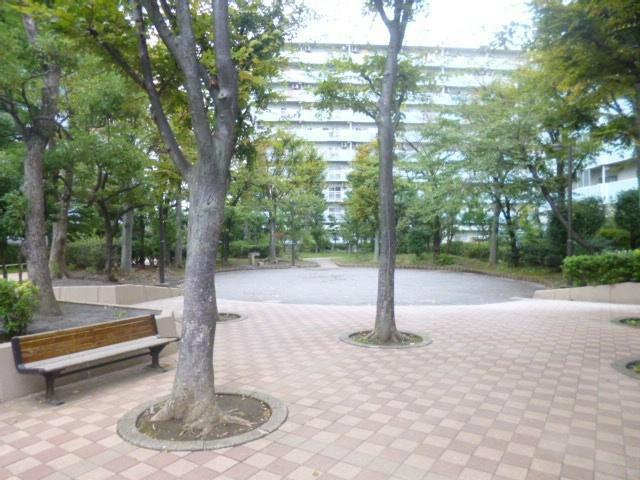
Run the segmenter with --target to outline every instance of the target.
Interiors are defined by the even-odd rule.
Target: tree
[[[289,16],[288,2],[276,2],[269,7],[250,0],[242,1],[231,17],[227,0],[217,0],[193,10],[187,0],[174,1],[138,0],[131,3],[67,2],[58,11],[59,26],[71,34],[90,38],[99,51],[122,69],[148,96],[154,121],[170,158],[189,186],[189,226],[185,280],[184,317],[179,361],[171,397],[153,417],[153,421],[178,419],[186,430],[194,431],[204,436],[222,421],[245,422],[221,410],[216,400],[212,362],[216,322],[218,315],[215,293],[215,264],[229,178],[229,166],[242,125],[250,116],[250,108],[255,98],[265,98],[261,92],[267,91],[268,79],[277,73],[285,31],[290,22],[297,21],[296,15]],[[148,42],[149,37],[158,38],[158,43]],[[187,133],[183,136],[175,133],[181,128]]]
[[[615,222],[618,227],[627,230],[630,235],[631,248],[636,248],[640,247],[640,209],[635,202],[637,195],[637,191],[633,190],[627,190],[618,194],[615,205]]]
[[[436,121],[425,126],[422,131],[420,143],[409,142],[415,154],[403,165],[417,193],[412,200],[410,210],[413,223],[412,227],[423,226],[421,235],[420,228],[415,228],[414,237],[424,236],[426,240],[431,239],[434,259],[441,253],[441,246],[445,231],[451,239],[458,214],[462,208],[464,190],[460,171],[463,158],[459,150],[460,140],[459,122],[442,116]],[[412,242],[414,250],[420,243]]]
[[[311,145],[298,137],[282,131],[278,131],[260,143],[253,173],[253,181],[258,203],[267,214],[270,239],[269,257],[271,262],[276,263],[276,235],[279,221],[288,226],[288,235],[294,246],[299,239],[301,226],[309,225],[310,220],[317,217],[316,213],[324,211],[324,198],[322,193],[325,164]]]
[[[639,186],[640,182],[640,62],[638,58],[638,39],[640,35],[640,4],[634,0],[577,0],[572,2],[537,0],[533,2],[534,12],[535,36],[533,46],[534,57],[542,67],[545,75],[556,79],[563,93],[570,98],[592,103],[598,107],[599,117],[595,130],[606,140],[619,140],[626,144],[634,146]],[[640,188],[638,199],[640,208]]]
[[[48,262],[48,251],[46,239],[44,183],[44,158],[46,150],[50,147],[59,128],[58,120],[60,87],[64,48],[57,48],[64,44],[57,38],[53,38],[45,26],[37,24],[33,16],[28,14],[18,14],[13,5],[5,3],[0,8],[0,19],[3,26],[0,32],[0,42],[3,46],[0,55],[0,110],[11,117],[16,131],[26,147],[23,190],[27,203],[23,250],[27,259],[29,278],[39,290],[39,311],[46,314],[60,315],[61,311],[54,296]]]
[[[378,203],[378,180],[379,164],[377,156],[375,142],[358,148],[355,159],[352,163],[353,168],[347,178],[350,187],[345,204],[346,216],[346,223],[355,240],[363,239],[374,239],[374,250],[377,261]]]
[[[395,216],[393,168],[396,124],[393,117],[399,113],[399,104],[396,92],[398,81],[398,59],[407,25],[414,13],[415,0],[371,0],[369,5],[374,7],[388,29],[390,37],[388,46],[381,94],[379,98],[376,119],[378,134],[380,166],[379,177],[379,202],[378,213],[380,228],[380,250],[377,301],[375,325],[369,339],[382,343],[393,343],[401,341],[395,323],[394,294],[394,281],[396,246],[396,225]],[[385,6],[392,6],[392,15],[388,16]]]

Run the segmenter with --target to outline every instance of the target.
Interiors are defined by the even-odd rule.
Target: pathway
[[[640,307],[615,305],[530,300],[477,306],[406,306],[397,308],[398,325],[404,329],[427,333],[434,339],[429,347],[405,350],[371,350],[347,345],[337,340],[339,334],[372,325],[373,306],[312,306],[221,301],[219,309],[248,314],[248,320],[218,325],[215,363],[218,388],[233,387],[264,391],[283,400],[289,407],[289,419],[278,431],[258,441],[228,449],[206,452],[159,452],[137,448],[121,440],[116,433],[116,421],[133,406],[171,391],[176,356],[164,358],[171,371],[164,374],[151,373],[138,367],[58,389],[67,403],[57,408],[41,404],[39,395],[4,403],[0,409],[0,479],[79,480],[121,479],[316,480],[448,479],[477,480],[640,479],[640,383],[615,371],[610,364],[617,358],[640,353],[640,331],[613,324],[609,320],[625,315],[640,315]],[[180,310],[179,298],[155,305]]]

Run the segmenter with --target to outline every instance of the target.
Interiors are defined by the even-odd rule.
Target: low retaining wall
[[[54,287],[54,294],[59,301],[64,301],[84,303],[93,303],[124,306],[183,295],[183,290],[178,288],[125,284],[120,285],[102,285],[80,286],[68,286]]]
[[[182,295],[182,289],[137,285],[110,285],[102,286],[56,287],[54,291],[57,300],[81,303],[87,303],[120,307],[126,306],[130,309],[135,309],[132,304]],[[41,375],[21,374],[16,370],[12,349],[10,342],[0,343],[0,403],[44,390],[44,380]],[[150,362],[150,357],[142,357],[111,365],[97,368],[60,378],[56,382],[57,386],[68,384],[109,372],[137,365],[142,365]],[[176,319],[174,315],[156,315],[159,336],[177,337]],[[177,351],[177,343],[172,343],[162,351],[161,356],[171,355]],[[148,312],[149,308],[145,308],[141,310]]]
[[[640,304],[640,283],[628,282],[610,285],[578,287],[557,289],[539,290],[534,293],[534,299],[562,300],[592,302],[599,302],[623,304]]]

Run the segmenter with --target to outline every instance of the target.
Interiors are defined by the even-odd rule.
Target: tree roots
[[[222,424],[232,424],[241,425],[250,428],[253,423],[237,415],[233,415],[238,411],[223,412],[218,405],[215,399],[197,400],[188,397],[174,398],[168,400],[151,418],[151,422],[160,422],[172,420],[178,420],[182,422],[183,426],[180,435],[189,434],[199,438],[205,438],[218,426]]]

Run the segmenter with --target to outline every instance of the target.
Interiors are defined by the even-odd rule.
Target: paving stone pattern
[[[403,350],[376,350],[353,347],[337,340],[340,333],[371,326],[374,307],[340,307],[221,302],[221,310],[248,314],[247,321],[222,323],[218,328],[215,361],[218,388],[231,387],[263,391],[284,400],[289,408],[289,418],[279,431],[257,441],[234,448],[205,452],[159,452],[133,447],[116,435],[117,418],[144,400],[169,393],[175,370],[159,374],[135,368],[58,389],[66,403],[59,407],[44,406],[36,395],[0,405],[0,479],[90,479],[215,479],[225,480],[450,479],[469,480],[640,479],[640,382],[616,372],[611,365],[616,358],[640,354],[640,331],[610,323],[619,316],[640,314],[640,307],[531,300],[483,306],[398,307],[398,324],[402,329],[428,332],[434,340],[429,347]],[[160,303],[165,308],[179,309],[179,298]],[[176,356],[165,358],[164,362],[175,366]]]

